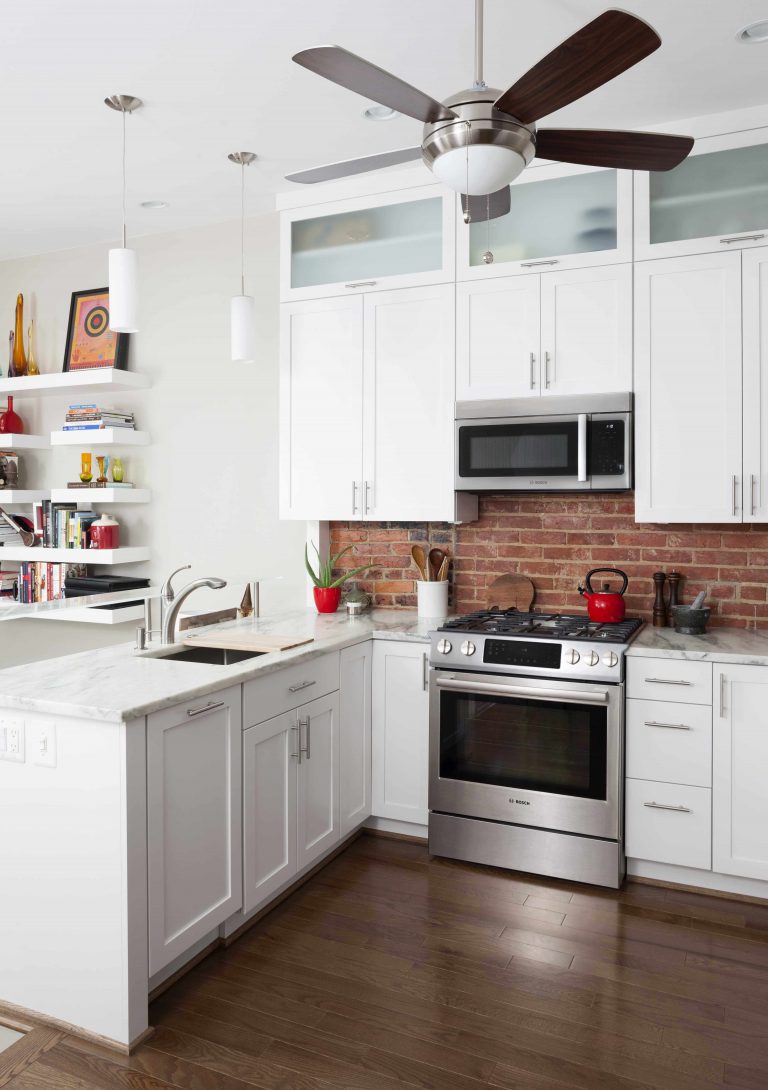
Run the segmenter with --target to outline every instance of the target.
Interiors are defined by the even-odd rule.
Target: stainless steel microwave
[[[524,399],[458,402],[456,409],[456,457],[455,488],[461,491],[625,491],[633,486],[633,396],[630,392],[597,395],[534,397]]]

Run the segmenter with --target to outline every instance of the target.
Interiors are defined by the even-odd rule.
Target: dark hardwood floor
[[[152,1004],[151,1019],[157,1032],[127,1059],[64,1034],[5,1084],[10,1090],[160,1090],[166,1086],[191,1090],[471,1090],[707,1090],[711,1087],[768,1089],[768,907],[634,884],[617,893],[430,858],[420,845],[363,836],[227,950],[217,951]]]

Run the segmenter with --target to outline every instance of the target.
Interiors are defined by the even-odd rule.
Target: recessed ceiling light
[[[753,44],[768,41],[768,19],[762,19],[749,24],[744,27],[737,32],[736,37],[739,42],[746,44]]]
[[[140,206],[145,209],[154,210],[164,209],[169,206],[169,202],[162,200],[148,200],[140,202]]]
[[[399,112],[391,108],[381,105],[374,105],[363,111],[363,117],[372,121],[388,121],[401,116]]]

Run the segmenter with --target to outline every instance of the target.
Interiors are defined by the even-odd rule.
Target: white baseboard
[[[768,882],[668,864],[627,859],[627,875],[637,877],[734,895],[768,900]]]
[[[426,842],[428,838],[428,826],[419,824],[378,817],[371,817],[364,823],[364,828],[415,838]]]

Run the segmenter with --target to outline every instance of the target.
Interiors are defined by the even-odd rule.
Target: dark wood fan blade
[[[587,94],[616,77],[656,50],[661,45],[661,39],[649,25],[632,15],[616,10],[608,10],[587,24],[548,54],[499,97],[495,104],[498,109],[512,115],[525,123],[535,122]]]
[[[669,170],[680,164],[690,152],[694,143],[693,137],[643,132],[577,129],[540,129],[536,135],[536,157],[565,162],[627,169],[661,171]]]
[[[468,208],[471,222],[479,222],[504,216],[510,211],[511,205],[510,186],[505,186],[504,188],[493,193],[487,197],[483,195],[471,195],[461,194],[462,212],[466,214]]]
[[[456,114],[428,95],[383,69],[340,47],[328,45],[306,49],[293,56],[295,62],[333,82],[365,97],[424,123],[454,119]]]
[[[316,183],[345,177],[421,159],[421,148],[417,146],[372,155],[346,161],[342,161],[300,171],[286,176],[287,180],[300,183]]]

